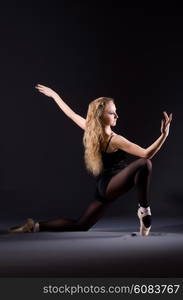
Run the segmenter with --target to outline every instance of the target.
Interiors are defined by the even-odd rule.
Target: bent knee
[[[141,162],[142,162],[142,166],[145,167],[150,171],[152,170],[152,161],[150,159],[146,158],[140,158]]]

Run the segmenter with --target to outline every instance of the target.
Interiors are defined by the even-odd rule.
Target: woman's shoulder
[[[112,132],[111,136],[112,138],[111,137],[111,142],[120,136],[118,133]]]
[[[112,131],[111,135],[113,136],[111,137],[115,136],[119,135],[118,134]]]
[[[107,153],[112,152],[113,152],[118,149],[114,146],[113,145],[112,141],[117,135],[116,133],[112,131],[111,134],[107,135],[106,138],[106,139],[104,143],[101,148],[101,151],[104,152],[107,146]]]
[[[110,144],[111,142],[111,146],[116,147],[118,147],[119,140],[122,138],[125,138],[123,136],[119,134],[114,132],[112,135],[112,136]]]
[[[124,138],[124,136],[120,134],[113,132],[112,133],[113,138],[117,139],[122,138]]]

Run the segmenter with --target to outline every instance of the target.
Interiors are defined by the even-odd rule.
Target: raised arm
[[[162,120],[161,125],[161,134],[159,138],[152,144],[147,148],[143,148],[136,144],[131,142],[122,136],[120,135],[115,135],[112,140],[112,145],[113,143],[114,147],[121,149],[135,156],[137,156],[147,158],[151,158],[158,152],[165,141],[169,133],[169,129],[172,118],[172,114],[170,114],[169,118],[166,112],[162,112],[164,113],[164,120]]]
[[[53,98],[58,105],[65,114],[71,119],[80,127],[84,130],[85,130],[85,119],[79,115],[74,112],[61,98],[55,91],[50,88],[43,85],[37,84],[36,87],[39,91],[40,92],[49,97]]]

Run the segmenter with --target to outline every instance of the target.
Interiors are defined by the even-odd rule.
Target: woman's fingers
[[[168,121],[168,123],[171,123],[172,119],[172,112],[169,116]]]
[[[36,86],[36,88],[41,89],[45,88],[46,87],[40,86]]]
[[[164,120],[161,120],[161,131],[163,128],[164,124]]]
[[[35,86],[42,87],[46,87],[46,86],[39,84],[38,84]]]
[[[172,113],[169,114],[169,117],[168,115],[165,110],[164,112],[163,110],[164,117],[165,118],[161,120],[161,132],[164,133],[168,133],[169,131],[170,124],[172,120]]]
[[[44,88],[37,87],[37,89],[40,93],[47,94],[48,92],[48,90]]]
[[[49,88],[43,85],[37,84],[35,87],[35,88],[40,90],[41,89],[42,90],[47,89]]]
[[[166,111],[163,112],[165,119],[165,125],[169,124],[171,122],[172,118],[172,112],[168,117],[168,113],[167,115]]]
[[[169,117],[170,123],[172,120],[172,112]]]
[[[56,95],[55,91],[48,87],[38,84],[35,86],[38,91],[44,94],[49,97],[52,97],[53,99],[54,95]]]
[[[53,97],[54,93],[55,93],[51,88],[38,84],[37,83],[36,88],[40,93],[41,93],[49,97]]]
[[[36,87],[36,89],[38,89],[40,91],[46,91],[48,89],[44,87]]]
[[[165,111],[163,112],[164,116],[164,120],[165,124],[165,126],[168,121],[169,120],[168,117],[167,113]]]
[[[37,87],[36,85],[36,89],[40,90],[44,89],[41,87]]]
[[[166,120],[166,122],[169,118],[168,119],[168,115],[165,110],[163,113]]]

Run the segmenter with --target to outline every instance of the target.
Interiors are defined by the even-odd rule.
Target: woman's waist
[[[127,165],[126,161],[119,161],[121,162],[114,163],[111,165],[105,166],[104,164],[103,169],[104,172],[107,171],[119,169],[126,167],[128,164]]]
[[[104,168],[102,172],[99,174],[97,178],[99,179],[103,176],[114,175],[125,168],[126,166],[127,168],[127,163],[124,163],[122,164],[106,168]]]

